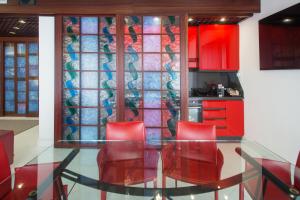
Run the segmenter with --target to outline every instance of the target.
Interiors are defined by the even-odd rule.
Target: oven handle
[[[187,107],[190,109],[198,109],[203,107],[201,106],[198,106],[194,107]]]

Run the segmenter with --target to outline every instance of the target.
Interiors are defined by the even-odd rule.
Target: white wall
[[[256,14],[251,18],[240,23],[240,65],[241,79],[245,95],[245,131],[246,137],[253,139],[264,145],[286,159],[294,163],[300,148],[300,70],[283,70],[259,71],[259,49],[258,20],[283,9],[300,2],[299,0],[261,0],[261,14]]]
[[[54,46],[55,42],[54,31],[54,17],[42,16],[44,17],[39,17],[39,144],[44,145],[49,145],[53,144],[54,138]]]

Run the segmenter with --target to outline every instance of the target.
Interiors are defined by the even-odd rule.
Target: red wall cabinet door
[[[238,136],[242,137],[244,134],[244,102],[241,100],[237,100],[239,101],[226,101],[226,117],[228,132],[229,135],[230,133],[230,136]]]
[[[199,32],[200,35],[199,40],[199,68],[202,70],[239,70],[239,25],[221,25],[215,24],[213,25],[199,25]]]
[[[189,26],[188,29],[188,67],[191,68],[198,68],[198,57],[199,55],[198,50],[199,44],[198,46],[199,39],[199,35],[198,28],[200,27],[196,26]]]

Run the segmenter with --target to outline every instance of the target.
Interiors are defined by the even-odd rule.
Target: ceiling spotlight
[[[22,19],[21,18],[18,22],[22,24],[25,24],[26,22],[26,21]]]
[[[226,20],[225,16],[224,18],[223,16],[220,20],[220,22],[225,22]]]
[[[282,20],[284,23],[288,23],[292,22],[292,19],[290,18],[285,18]]]
[[[14,35],[17,33],[12,31],[10,32],[8,33]]]
[[[18,30],[21,28],[14,26],[13,29]]]
[[[188,22],[192,22],[193,20],[193,18],[188,18]]]

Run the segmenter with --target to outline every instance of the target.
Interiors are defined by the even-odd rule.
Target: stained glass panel
[[[20,56],[21,55],[25,56],[26,50],[26,45],[23,43],[18,43],[17,46],[17,54]]]
[[[38,66],[38,56],[29,56],[29,65],[32,66]]]
[[[81,123],[87,125],[93,125],[98,124],[98,109],[96,108],[81,108]]]
[[[17,60],[17,67],[21,68],[22,66],[24,68],[26,65],[26,58],[24,57],[18,57]]]
[[[15,102],[13,101],[5,101],[5,111],[8,112],[14,112],[15,110]]]
[[[5,52],[4,50],[5,53],[6,58],[8,56],[14,56],[14,44],[12,43],[6,43],[5,46]]]
[[[163,137],[171,137],[176,135],[176,123],[179,119],[180,101],[180,18],[177,16],[129,16],[125,18],[124,35],[125,53],[124,65],[125,71],[125,117],[127,121],[136,120],[143,120],[147,129],[147,142],[151,143],[154,140],[159,140]],[[143,86],[142,90],[139,86]]]
[[[29,50],[29,54],[37,54],[38,52],[38,44],[36,43],[29,43],[29,48],[28,46]]]
[[[144,107],[147,108],[160,108],[161,106],[161,93],[160,91],[156,92],[152,91],[145,91],[144,94]]]
[[[6,68],[10,67],[13,68],[14,66],[14,57],[5,57],[5,66]]]
[[[5,91],[5,99],[8,101],[14,101],[14,91]]]
[[[64,69],[67,70],[78,70],[79,68],[79,54],[77,53],[65,53],[67,54],[63,54]]]
[[[143,51],[146,52],[160,52],[161,50],[161,36],[159,35],[144,35],[143,38]]]
[[[144,69],[146,71],[161,71],[161,55],[159,54],[145,54],[143,55]]]
[[[79,123],[79,109],[77,108],[65,108],[64,111],[64,120],[65,124],[70,125],[80,124]]]
[[[144,110],[144,122],[146,127],[161,127],[161,110]]]
[[[37,90],[38,90],[38,80],[29,80],[29,89],[30,91]]]
[[[101,113],[100,117],[101,115],[100,121],[101,125],[105,125],[108,122],[112,122],[116,121],[116,111],[115,109],[109,110],[101,109]]]
[[[81,51],[84,52],[98,52],[98,36],[94,36],[88,35],[90,36],[81,36]]]
[[[5,80],[5,88],[6,92],[8,90],[14,90],[14,84],[15,86],[14,81],[15,80]]]
[[[146,16],[144,17],[143,18],[143,33],[160,33],[161,31],[161,18],[156,16]]]
[[[39,73],[39,71],[37,67],[29,67],[29,76],[32,77],[38,77]]]
[[[75,126],[66,126],[68,127],[64,127],[64,131],[63,138],[65,140],[78,140],[79,138],[79,127]]]
[[[81,72],[81,87],[84,88],[97,89],[98,87],[98,72]]]
[[[107,72],[102,72],[100,75],[100,88],[105,89],[115,89],[116,87],[116,72],[106,71]]]
[[[25,92],[26,90],[26,82],[24,81],[18,81],[17,84],[17,88],[18,92],[22,91]]]
[[[97,34],[98,32],[98,17],[81,17],[81,33],[84,34]]]
[[[18,92],[18,102],[25,102],[26,100],[26,92]]]
[[[101,17],[100,20],[100,33],[105,35],[109,33],[110,34],[116,34],[116,21],[115,17]]]
[[[81,69],[84,70],[98,70],[98,54],[90,53],[82,53],[81,56]]]
[[[98,91],[96,90],[82,90],[81,93],[81,105],[84,106],[98,106]]]
[[[77,88],[79,87],[79,72],[71,71],[65,71],[64,74],[64,81],[65,85],[64,83],[65,88],[70,88],[68,89]]]
[[[13,78],[15,74],[15,72],[14,68],[5,68],[5,77],[8,78]]]
[[[100,54],[100,70],[105,71],[116,71],[116,55],[114,54]]]
[[[128,54],[127,52],[125,55],[125,71],[141,71],[142,69],[142,54],[132,53]]]
[[[98,138],[98,127],[82,126],[81,125],[81,129],[80,132],[81,130],[80,136],[81,134],[81,140],[86,140],[90,142],[94,141],[92,140],[97,140]]]
[[[79,43],[80,37],[76,35],[67,35],[65,36],[64,37],[64,52],[72,53],[73,52],[79,52]]]
[[[137,34],[141,34],[142,32],[142,17],[138,16],[127,16],[124,18],[125,24],[124,30],[125,34],[129,34],[130,35],[134,38],[136,35]]]
[[[98,139],[98,135],[104,137],[105,133],[99,132],[98,125],[107,123],[103,120],[112,120],[115,115],[115,104],[116,94],[114,90],[116,87],[116,34],[116,22],[115,17],[105,16],[101,17],[95,16],[87,17],[64,17],[64,28],[66,31],[63,37],[68,37],[64,45],[65,52],[64,57],[64,69],[68,75],[64,78],[65,85],[69,85],[68,90],[64,90],[64,102],[72,106],[74,103],[80,110],[80,114],[77,121],[84,125],[96,125],[94,126],[82,126],[79,124],[76,130],[70,123],[67,124],[68,128],[64,132],[66,139],[71,140],[74,134],[78,134],[81,140],[93,140]],[[73,90],[74,84],[79,90]],[[95,108],[83,108],[87,106]],[[101,110],[99,106],[102,106]]]
[[[80,22],[79,17],[70,16],[68,17],[64,17],[63,19],[64,23],[64,27],[65,33],[70,34],[79,34],[80,26]]]
[[[25,114],[26,112],[26,104],[18,104],[18,114]]]
[[[144,87],[144,90],[160,90],[161,88],[161,73],[157,72],[144,72],[144,79],[143,83]]]
[[[39,106],[38,101],[29,101],[28,108],[29,112],[38,112],[39,110]]]
[[[29,99],[30,101],[35,100],[37,101],[38,99],[38,91],[29,91]]]
[[[129,35],[125,35],[124,38],[125,52],[132,53],[142,52],[142,36],[140,35],[135,36],[137,37],[131,38],[133,37]]]

